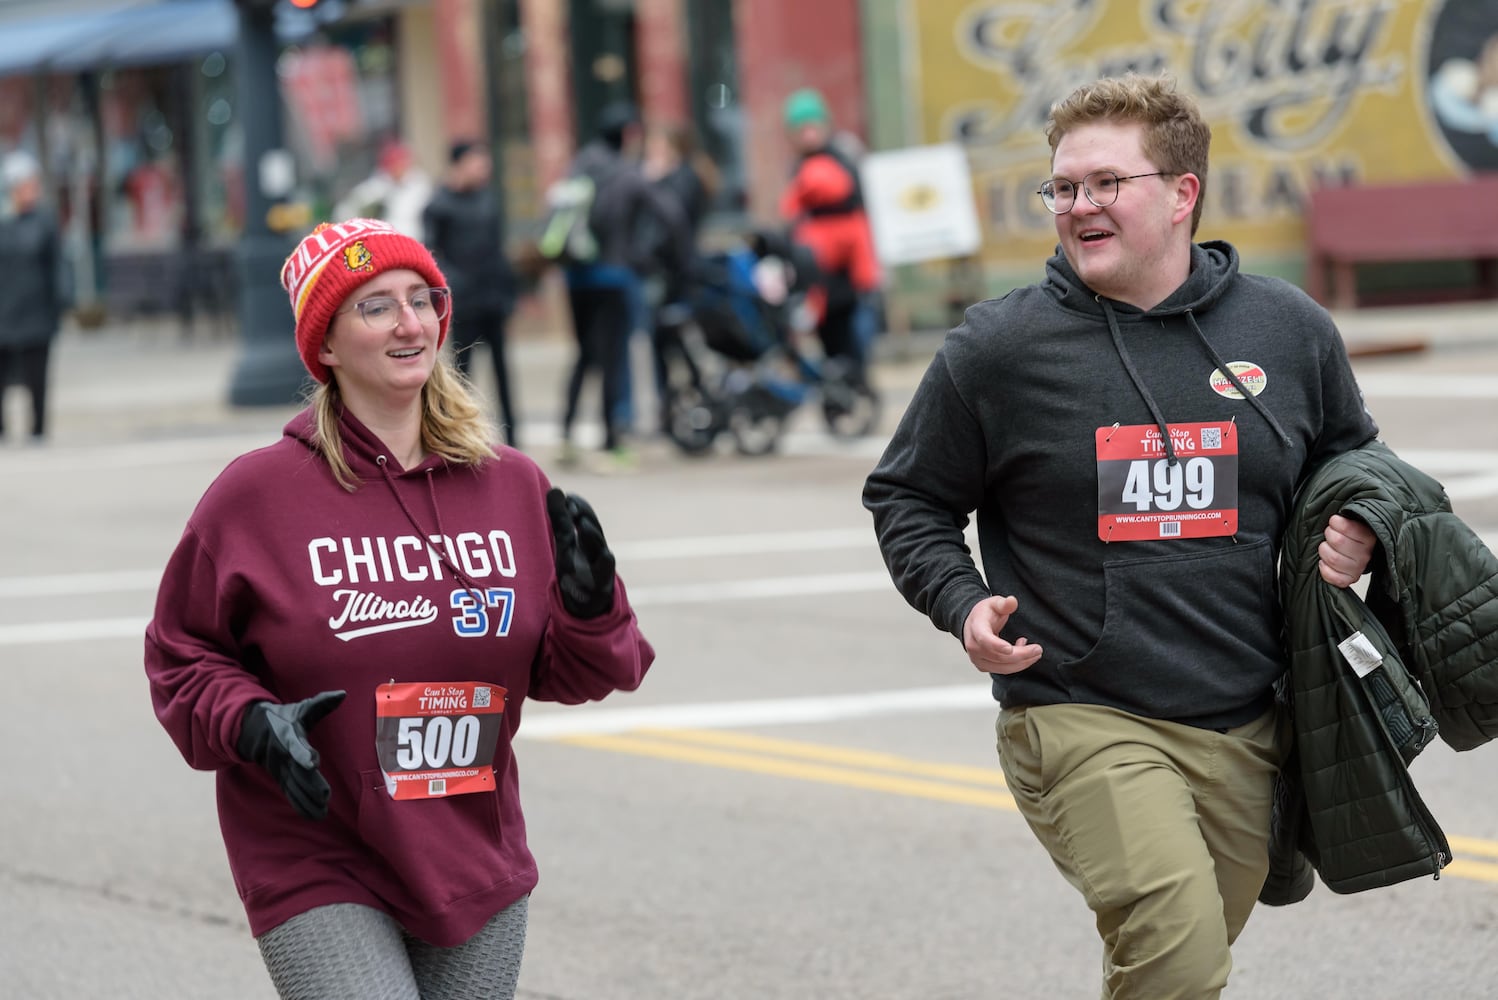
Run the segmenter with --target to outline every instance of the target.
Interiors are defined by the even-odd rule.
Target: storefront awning
[[[233,46],[239,29],[234,0],[139,0],[83,13],[11,20],[0,15],[0,77],[42,70],[69,72],[114,66],[130,66],[169,62]]]

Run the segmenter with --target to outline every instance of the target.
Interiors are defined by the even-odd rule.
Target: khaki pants
[[[1288,746],[1289,732],[1272,711],[1252,723],[1222,733],[1143,718],[1095,705],[1059,705],[1001,710],[997,725],[999,753],[1006,779],[1020,811],[1065,878],[1084,895],[1103,941],[1103,1000],[1199,1000],[1218,997],[1231,969],[1230,946],[1244,926],[1268,871],[1267,846],[1274,779]]]

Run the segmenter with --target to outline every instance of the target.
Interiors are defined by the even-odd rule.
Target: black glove
[[[243,719],[237,749],[241,756],[262,766],[275,778],[289,801],[303,817],[314,821],[326,818],[331,791],[328,782],[318,770],[319,754],[308,741],[307,731],[341,704],[347,692],[340,690],[323,692],[311,698],[291,704],[278,704],[266,701],[256,702],[247,709]]]
[[[579,496],[565,494],[561,489],[553,487],[546,496],[547,509],[555,542],[558,581],[564,608],[577,618],[594,618],[604,614],[613,607],[615,575],[615,558],[607,546],[601,526],[591,506]]]

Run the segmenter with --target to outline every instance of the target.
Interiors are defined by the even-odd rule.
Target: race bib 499
[[[1152,425],[1113,426],[1096,429],[1096,446],[1098,477],[1098,534],[1104,542],[1232,536],[1238,529],[1238,451],[1235,425],[1231,422],[1169,425],[1170,438],[1176,461],[1170,463],[1159,427]]]
[[[494,791],[495,781],[492,766],[499,736],[506,689],[484,682],[390,683],[377,688],[376,750],[388,793],[396,800],[439,798],[459,794]]]

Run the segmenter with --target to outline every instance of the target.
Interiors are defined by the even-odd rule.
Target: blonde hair
[[[1080,87],[1052,106],[1045,131],[1053,157],[1061,138],[1075,128],[1099,122],[1126,122],[1144,125],[1141,149],[1157,168],[1170,174],[1194,174],[1201,184],[1192,218],[1191,233],[1194,238],[1203,210],[1211,132],[1193,98],[1178,91],[1173,78],[1167,75],[1141,76],[1131,73],[1120,78],[1105,78]]]
[[[493,434],[467,382],[445,357],[439,357],[421,393],[421,443],[425,450],[455,464],[476,467],[495,457]],[[345,458],[338,418],[343,406],[335,375],[329,382],[317,384],[309,398],[315,422],[314,444],[328,463],[336,481],[351,493],[358,488],[358,480]]]

